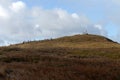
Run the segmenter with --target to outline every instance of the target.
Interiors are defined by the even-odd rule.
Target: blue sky
[[[0,30],[0,37],[1,37],[0,41],[0,45],[6,45],[14,43],[17,43],[30,40],[36,40],[50,38],[54,38],[69,35],[80,34],[84,32],[87,28],[88,33],[93,34],[102,35],[108,37],[113,40],[119,42],[120,42],[120,37],[119,39],[120,33],[120,9],[120,1],[118,0],[1,0],[0,3],[0,28],[3,30]]]

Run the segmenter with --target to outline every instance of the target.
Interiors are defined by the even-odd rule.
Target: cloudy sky
[[[89,34],[96,34],[105,36],[115,41],[120,42],[120,0],[0,0],[0,45],[9,45],[7,44],[17,43],[30,40],[39,40],[49,38],[54,38],[62,36],[78,34],[81,34],[87,30]]]

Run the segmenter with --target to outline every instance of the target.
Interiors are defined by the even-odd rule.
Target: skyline
[[[119,39],[120,33],[120,15],[119,17],[120,12],[119,7],[120,9],[120,1],[118,0],[92,0],[84,0],[86,1],[78,0],[50,0],[52,1],[46,0],[0,0],[0,37],[1,37],[0,41],[0,45],[6,45],[14,43],[17,43],[30,40],[39,40],[49,38],[53,38],[70,35],[79,34],[83,33],[87,28],[88,33],[91,34],[95,34],[105,36],[115,41],[120,42],[120,37]]]

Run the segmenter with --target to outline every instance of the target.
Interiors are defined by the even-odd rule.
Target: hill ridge
[[[54,39],[50,39],[37,41],[27,42],[19,44],[14,45],[10,47],[26,48],[38,48],[36,49],[45,48],[59,48],[57,47],[62,48],[66,48],[64,47],[71,48],[107,48],[116,47],[120,47],[120,45],[117,43],[103,36],[88,34],[82,34],[84,35],[76,34],[78,35],[71,36],[67,36]]]
[[[78,35],[69,36],[65,36],[60,38],[54,39],[60,41],[60,40],[63,41],[71,41],[76,42],[74,41],[79,42],[87,42],[85,41],[92,42],[115,42],[110,39],[100,35],[86,34],[76,34]]]

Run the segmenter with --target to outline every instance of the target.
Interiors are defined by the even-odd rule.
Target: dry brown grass
[[[106,38],[101,36],[91,35],[74,35],[76,36],[71,36],[50,40],[28,42],[26,43],[14,45],[7,47],[1,47],[0,50],[0,80],[120,80],[120,45]]]
[[[65,47],[72,48],[115,48],[119,47],[120,49],[120,45],[118,43],[114,42],[111,40],[107,38],[101,36],[93,35],[77,35],[73,36],[69,36],[56,39],[45,40],[41,41],[34,41],[26,43],[16,45],[10,46],[12,47],[27,48],[39,48],[37,49],[42,48],[49,48],[54,47],[54,48],[58,47],[62,47],[63,49],[63,47],[67,48]]]

